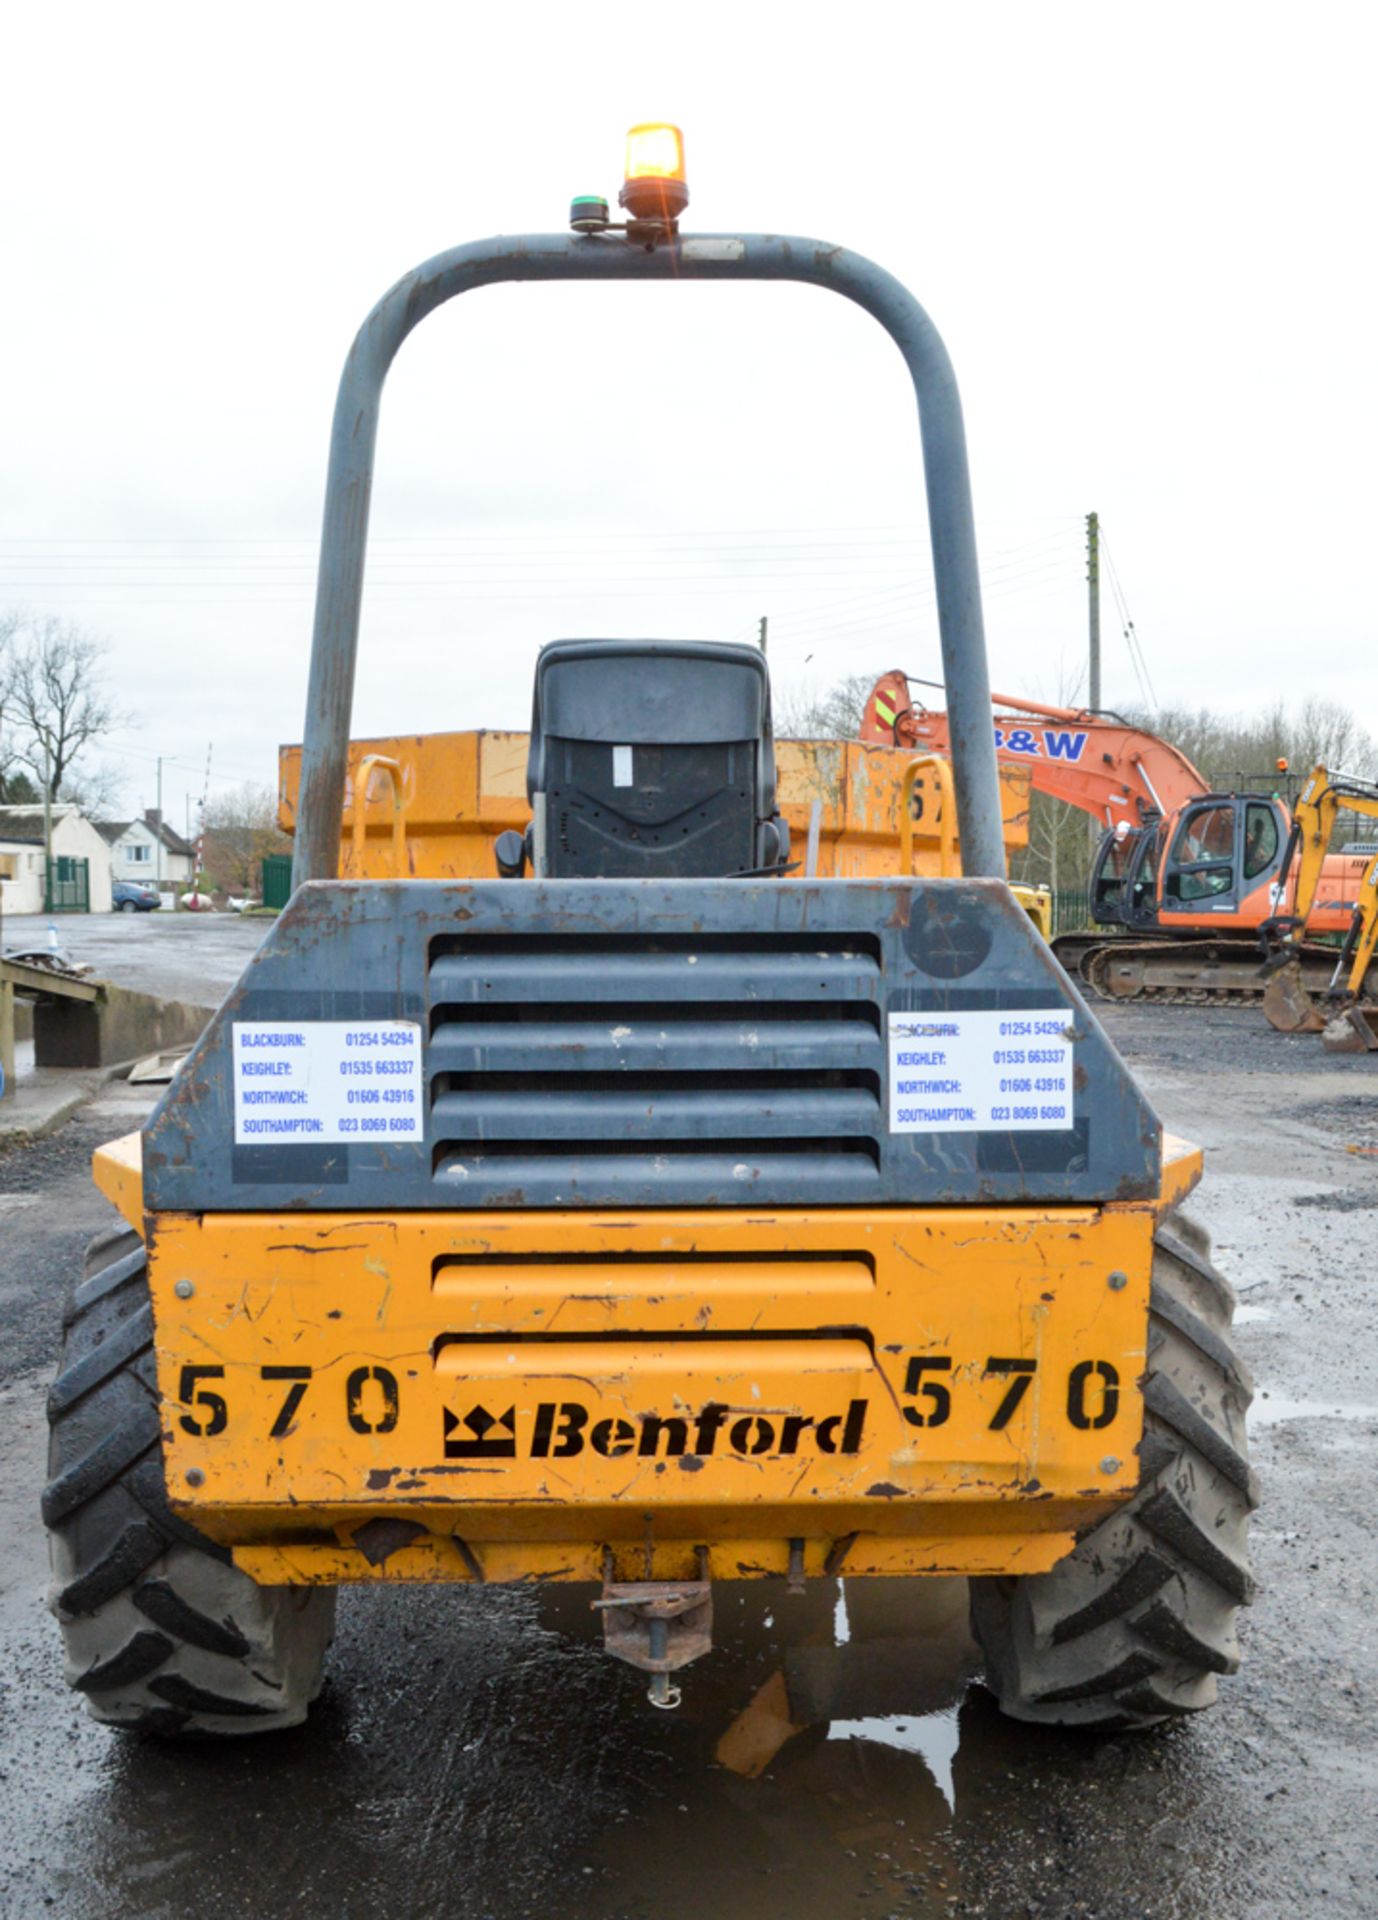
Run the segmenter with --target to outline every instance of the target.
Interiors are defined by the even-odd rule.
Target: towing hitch
[[[681,1703],[681,1690],[668,1676],[708,1652],[712,1644],[712,1600],[709,1580],[618,1582],[605,1578],[602,1594],[591,1605],[602,1614],[607,1652],[652,1675],[646,1698],[657,1708],[674,1709]]]

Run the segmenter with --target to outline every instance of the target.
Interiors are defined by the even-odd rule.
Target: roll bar
[[[388,291],[359,329],[342,373],[332,428],[305,726],[293,883],[336,878],[379,406],[385,377],[403,341],[420,321],[451,298],[483,286],[520,281],[793,281],[829,289],[861,306],[887,330],[907,363],[918,404],[959,831],[966,874],[1005,878],[1003,831],[964,426],[955,375],[941,338],[922,307],[894,277],[864,257],[813,239],[768,235],[676,235],[653,247],[616,233],[494,237],[453,248],[420,265]]]

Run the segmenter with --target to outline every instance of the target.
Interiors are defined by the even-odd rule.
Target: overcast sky
[[[277,742],[300,738],[328,425],[337,375],[354,329],[382,290],[423,257],[485,233],[560,230],[574,191],[617,193],[626,125],[666,117],[685,127],[692,201],[685,230],[785,231],[839,241],[872,255],[912,287],[948,340],[966,405],[994,686],[1051,698],[1074,688],[1085,658],[1084,514],[1096,508],[1157,700],[1245,710],[1314,692],[1346,702],[1378,733],[1373,557],[1377,516],[1374,25],[1372,5],[752,4],[622,8],[535,4],[18,5],[4,10],[0,183],[5,299],[0,377],[0,606],[62,615],[109,639],[111,680],[132,725],[109,742],[132,808],[153,803],[156,754],[176,825],[212,751],[212,786],[275,780]],[[776,684],[825,686],[848,671],[938,673],[915,419],[902,363],[877,325],[846,303],[800,287],[490,289],[441,311],[403,349],[385,398],[354,732],[526,725],[536,647],[566,633],[748,638],[767,614]],[[1104,700],[1114,706],[1144,697],[1106,586]]]

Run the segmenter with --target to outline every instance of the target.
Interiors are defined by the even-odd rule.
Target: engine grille
[[[297,891],[144,1130],[144,1195],[150,1211],[420,1209],[500,1215],[523,1209],[606,1212],[616,1221],[643,1209],[762,1209],[1088,1203],[1146,1198],[1157,1191],[1160,1127],[1121,1062],[1007,889],[994,881],[737,880],[314,883]],[[890,1026],[896,1015],[1063,1009],[1077,1046],[1073,1124],[1067,1131],[923,1131],[891,1126]],[[240,1023],[401,1022],[421,1028],[423,1128],[400,1140],[334,1129],[332,1095],[320,1094],[311,1139],[237,1141],[235,1035]]]
[[[512,1184],[530,1204],[631,1184],[641,1193],[658,1172],[705,1189],[704,1198],[745,1197],[753,1185],[783,1176],[822,1181],[832,1198],[859,1197],[879,1181],[884,1089],[880,1017],[883,972],[880,945],[873,934],[441,937],[432,942],[429,975],[431,1022],[429,1061],[434,1178],[442,1186]]]

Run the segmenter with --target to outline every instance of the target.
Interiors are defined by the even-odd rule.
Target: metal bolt
[[[1128,1277],[1126,1273],[1115,1269],[1108,1277],[1108,1282],[1111,1289],[1117,1291],[1125,1289],[1128,1284]]]
[[[202,1469],[195,1467],[187,1469],[185,1477],[188,1485],[192,1487],[199,1487],[204,1484],[205,1476]]]
[[[680,1688],[671,1681],[667,1671],[653,1671],[647,1695],[650,1704],[663,1710],[673,1710],[679,1706],[682,1697]],[[666,1659],[668,1650],[668,1622],[664,1617],[652,1616],[649,1621],[648,1650],[650,1658],[658,1662]]]
[[[193,1297],[195,1290],[194,1285],[190,1280],[182,1279],[175,1283],[174,1292],[179,1299],[188,1299]]]
[[[1118,1459],[1112,1456],[1107,1456],[1100,1461],[1100,1472],[1106,1476],[1111,1476],[1119,1472],[1121,1463]]]

